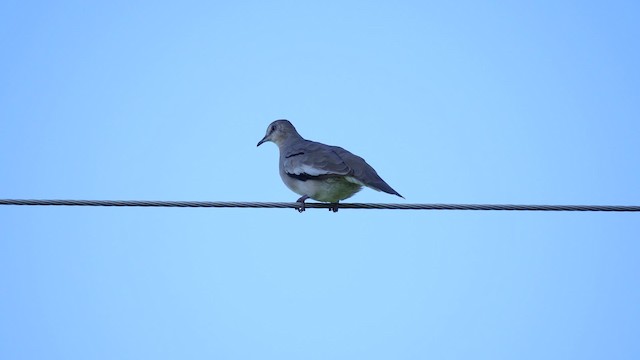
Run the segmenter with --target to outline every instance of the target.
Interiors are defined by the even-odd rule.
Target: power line
[[[296,202],[222,202],[200,201],[143,201],[127,200],[123,201],[113,200],[43,200],[21,199],[0,199],[0,205],[43,206],[91,206],[114,207],[159,207],[218,208],[291,208],[296,209],[301,205]],[[381,209],[404,210],[485,210],[508,211],[588,211],[611,212],[640,212],[640,206],[579,205],[520,205],[498,204],[402,204],[380,203],[339,203],[339,209]],[[306,203],[306,208],[319,208],[330,209],[334,205],[327,203]]]

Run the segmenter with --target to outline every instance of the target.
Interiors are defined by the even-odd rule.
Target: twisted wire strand
[[[204,201],[150,201],[128,200],[46,200],[24,199],[0,199],[0,205],[43,206],[93,206],[116,207],[181,207],[198,208],[202,207],[211,208],[291,208],[296,209],[300,207],[300,203],[294,202],[226,202]],[[589,205],[522,205],[500,204],[403,204],[381,203],[340,203],[338,209],[380,209],[403,210],[467,210],[520,211],[588,211],[611,212],[640,212],[640,206]],[[334,206],[328,203],[305,203],[306,208],[317,208],[328,209]]]

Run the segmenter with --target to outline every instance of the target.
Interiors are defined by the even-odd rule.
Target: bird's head
[[[268,127],[265,136],[258,142],[257,146],[259,146],[263,143],[270,141],[273,142],[279,146],[289,139],[294,138],[299,138],[300,136],[297,132],[294,126],[287,120],[282,119],[272,122]]]

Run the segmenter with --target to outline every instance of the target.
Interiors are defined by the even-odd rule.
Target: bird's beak
[[[257,144],[257,146],[259,146],[265,142],[268,141],[267,136],[266,134],[265,137],[262,138]]]

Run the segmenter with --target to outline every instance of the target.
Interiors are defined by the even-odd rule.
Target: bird
[[[268,127],[265,136],[258,142],[257,147],[266,142],[274,142],[279,147],[279,172],[282,180],[289,189],[302,196],[296,201],[301,205],[296,209],[300,212],[305,211],[305,201],[310,198],[322,202],[332,203],[331,211],[337,212],[339,201],[349,198],[361,190],[363,186],[403,198],[405,198],[384,181],[370,165],[362,158],[342,148],[304,139],[297,131],[291,122],[285,119],[281,119],[272,122]]]

